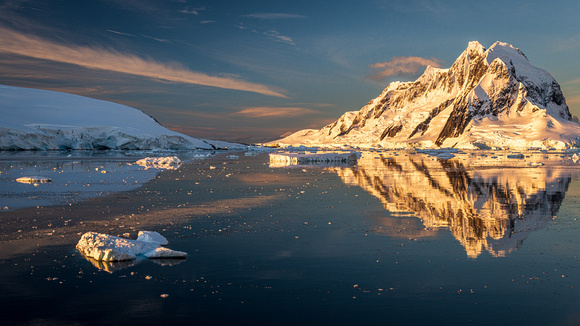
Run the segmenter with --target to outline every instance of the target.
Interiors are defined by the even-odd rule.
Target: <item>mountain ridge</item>
[[[299,131],[285,138],[271,143],[283,146],[296,145],[373,147],[400,148],[410,147],[425,148],[510,148],[514,149],[533,148],[558,148],[575,147],[580,141],[580,125],[573,121],[559,85],[547,71],[533,66],[522,51],[506,43],[496,42],[488,50],[476,41],[472,41],[450,67],[446,69],[427,67],[424,72],[417,80],[409,82],[392,82],[379,96],[357,111],[347,112],[337,120],[319,130],[308,129]]]

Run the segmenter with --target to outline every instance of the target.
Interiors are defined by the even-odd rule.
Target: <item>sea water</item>
[[[135,166],[137,159],[161,153],[40,153],[3,154],[0,159],[0,325],[136,324],[239,325],[392,324],[429,325],[574,325],[580,323],[580,268],[579,256],[580,169],[567,152],[532,152],[528,153],[476,152],[441,155],[435,152],[391,151],[358,153],[358,162],[284,165],[270,163],[268,152],[253,157],[242,153],[177,153],[183,164],[169,168]],[[188,252],[187,259],[172,260],[138,259],[125,262],[99,262],[83,257],[74,247],[84,232],[93,231],[135,239],[139,230],[155,230],[167,238],[172,249]],[[51,182],[32,184],[17,183],[16,178],[34,175],[51,178]]]

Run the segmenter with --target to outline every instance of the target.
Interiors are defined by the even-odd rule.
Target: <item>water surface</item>
[[[72,158],[65,155],[39,160],[0,159],[2,194],[8,208],[0,211],[0,323],[8,325],[53,324],[57,325],[146,324],[170,323],[212,325],[230,323],[240,325],[349,324],[514,325],[577,325],[580,321],[578,214],[580,210],[579,170],[570,158],[571,153],[532,153],[508,158],[506,153],[456,153],[456,158],[444,160],[428,152],[365,152],[355,165],[333,164],[280,167],[269,163],[268,154],[230,158],[221,152],[206,158],[181,153],[185,163],[173,170],[149,169],[132,165],[136,157]],[[187,260],[139,260],[119,263],[105,263],[87,260],[73,248],[83,232],[94,231],[134,238],[141,229],[158,231],[169,239],[169,248],[189,252]],[[49,184],[15,184],[14,177],[29,171],[54,177]],[[98,190],[94,193],[65,189],[74,184]],[[14,198],[28,199],[28,203],[9,207]],[[108,180],[105,173],[94,174],[96,167],[112,172]]]

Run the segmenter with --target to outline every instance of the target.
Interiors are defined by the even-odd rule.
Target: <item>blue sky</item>
[[[382,91],[392,81],[416,80],[427,64],[448,68],[473,39],[488,47],[496,41],[507,42],[521,49],[533,64],[549,71],[560,84],[573,115],[580,115],[580,1],[441,1],[433,0],[387,1],[245,1],[241,0],[203,1],[120,0],[64,1],[13,0],[0,2],[0,84],[55,90],[129,105],[152,115],[166,127],[195,137],[253,142],[277,139],[281,134],[306,128],[320,128],[336,119],[346,111],[358,110]]]

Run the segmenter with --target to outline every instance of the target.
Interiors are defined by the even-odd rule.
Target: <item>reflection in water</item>
[[[420,218],[426,230],[442,228],[448,228],[456,239],[464,246],[468,256],[475,259],[484,249],[496,257],[504,256],[519,246],[527,236],[528,232],[544,227],[557,213],[573,176],[561,169],[533,168],[514,168],[506,169],[494,168],[467,170],[468,163],[459,159],[441,160],[425,155],[401,155],[364,153],[354,168],[331,168],[348,184],[360,186],[380,200],[388,211],[402,213],[411,212]]]
[[[90,257],[85,256],[81,254],[84,258],[92,264],[98,269],[106,272],[111,273],[131,267],[140,262],[141,260],[114,261],[100,261]]]
[[[159,265],[164,266],[174,266],[180,264],[187,259],[171,259],[167,258],[159,259],[148,259],[141,257],[136,258],[138,259],[123,261],[100,261],[90,257],[85,256],[81,254],[82,258],[83,257],[99,270],[107,272],[112,274],[113,273],[128,268],[145,261],[150,261]]]

